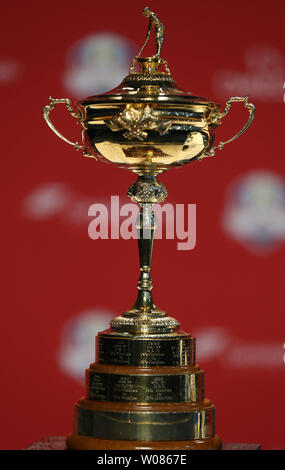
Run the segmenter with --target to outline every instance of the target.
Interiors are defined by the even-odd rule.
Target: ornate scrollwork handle
[[[51,97],[49,97],[50,104],[44,107],[43,110],[43,116],[45,120],[48,125],[56,135],[67,143],[73,146],[76,150],[80,150],[81,148],[84,152],[84,148],[83,146],[78,144],[78,142],[72,142],[63,136],[55,127],[50,119],[50,112],[55,108],[56,104],[65,104],[68,110],[73,117],[80,120],[81,116],[79,112],[75,112],[72,105],[71,101],[67,98],[59,99],[54,99]]]
[[[215,146],[202,156],[215,156],[215,149],[222,150],[225,145],[235,140],[243,134],[248,128],[252,122],[254,118],[255,114],[255,106],[251,103],[248,102],[249,96],[244,97],[232,97],[227,100],[225,106],[223,114],[217,114],[214,122],[220,125],[220,119],[226,116],[231,107],[233,102],[242,102],[249,111],[249,116],[248,120],[242,129],[230,139],[224,142],[221,141],[218,145]]]

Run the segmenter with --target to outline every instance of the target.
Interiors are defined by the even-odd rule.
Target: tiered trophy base
[[[209,438],[185,441],[159,441],[153,442],[137,441],[115,440],[100,439],[81,436],[72,433],[68,438],[67,445],[70,450],[151,450],[217,450],[222,448],[222,442],[218,436],[211,438]]]
[[[137,335],[116,332],[112,328],[99,334],[97,338],[97,347],[96,360],[86,372],[86,396],[75,404],[74,423],[74,431],[68,438],[67,445],[70,450],[108,450],[123,449],[127,450],[202,449],[213,450],[222,448],[222,442],[215,433],[215,407],[210,401],[204,398],[204,373],[195,362],[195,338],[176,328],[167,334]]]

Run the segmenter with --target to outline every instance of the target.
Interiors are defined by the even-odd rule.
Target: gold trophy
[[[167,62],[160,57],[165,28],[154,13],[145,7],[143,14],[150,20],[145,42],[138,56],[134,58],[128,75],[118,87],[109,92],[89,97],[78,102],[76,112],[69,99],[50,99],[50,104],[44,108],[43,113],[46,122],[57,135],[77,150],[82,150],[84,155],[129,169],[137,175],[137,180],[128,190],[129,197],[141,206],[137,222],[140,269],[137,299],[133,307],[111,321],[110,328],[98,334],[96,341],[96,360],[86,372],[86,396],[75,404],[74,429],[67,442],[69,449],[96,449],[101,450],[118,449],[143,450],[166,449],[220,449],[223,443],[215,433],[215,407],[204,395],[204,373],[195,361],[195,338],[180,329],[178,321],[156,307],[152,298],[151,259],[156,225],[153,210],[154,205],[163,201],[167,196],[167,188],[156,178],[160,173],[215,154],[216,149],[221,150],[225,145],[239,137],[249,126],[254,118],[255,108],[246,97],[234,97],[227,100],[223,111],[219,104],[178,88],[171,75]],[[249,112],[248,121],[240,131],[231,139],[214,146],[215,131],[232,106],[232,102],[242,102]],[[58,103],[63,103],[82,126],[82,144],[72,142],[66,138],[55,128],[50,119],[50,113]],[[153,29],[155,33],[157,52],[153,57],[140,57]]]

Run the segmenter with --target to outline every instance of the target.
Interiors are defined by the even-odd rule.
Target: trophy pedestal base
[[[167,334],[138,336],[129,334],[119,334],[111,329],[100,333],[97,338],[96,361],[86,371],[86,396],[80,399],[74,406],[74,429],[67,442],[68,449],[103,450],[156,450],[173,449],[192,450],[199,449],[212,450],[221,448],[222,444],[215,432],[215,407],[204,395],[204,373],[195,360],[195,338],[177,328],[172,332]]]
[[[112,440],[93,438],[71,434],[67,440],[67,449],[72,450],[217,450],[222,448],[222,442],[217,435],[211,438],[183,441],[156,441],[150,442],[140,441]]]

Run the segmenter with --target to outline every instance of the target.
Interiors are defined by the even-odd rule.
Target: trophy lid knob
[[[89,96],[85,100],[81,100],[78,104],[82,106],[86,106],[100,102],[108,103],[119,101],[123,103],[142,102],[150,102],[150,100],[176,103],[193,104],[201,104],[206,107],[212,101],[207,98],[193,95],[193,93],[178,87],[171,74],[167,61],[161,58],[161,49],[164,39],[164,33],[165,29],[163,25],[156,14],[152,12],[147,6],[143,11],[143,15],[149,19],[148,29],[144,43],[138,54],[132,61],[128,74],[123,80],[120,85],[114,89],[102,94]],[[141,57],[141,54],[149,39],[152,31],[154,31],[156,46],[156,52],[153,56]]]
[[[165,61],[159,57],[152,56],[154,57],[135,57],[132,62],[132,64],[130,68],[130,73],[135,73],[135,69],[138,64],[140,68],[139,72],[143,74],[156,74],[161,73],[158,69],[163,63],[165,67],[166,65],[166,61]],[[170,71],[167,66],[167,72],[170,76]]]

